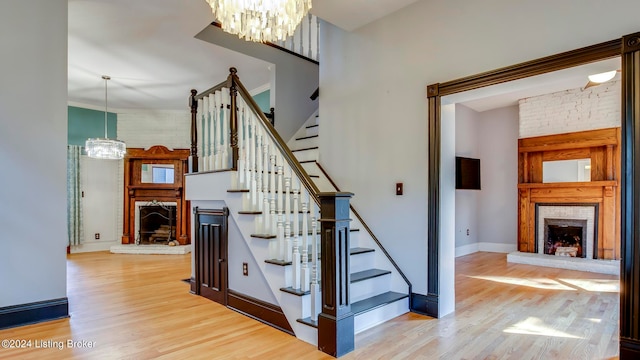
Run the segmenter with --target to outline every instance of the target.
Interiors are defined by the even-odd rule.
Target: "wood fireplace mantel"
[[[189,149],[180,149],[170,150],[163,146],[154,146],[148,149],[136,148],[129,148],[125,157],[124,172],[124,204],[122,244],[134,244],[136,239],[135,226],[136,202],[176,202],[176,239],[182,246],[190,243],[190,230],[189,202],[185,200],[184,191],[184,175],[190,151]],[[146,183],[142,181],[142,164],[172,164],[174,169],[174,180],[172,184],[166,184]]]
[[[620,259],[620,187],[618,181],[620,177],[620,128],[603,129],[519,139],[519,168],[518,200],[519,204],[518,215],[518,250],[524,252],[535,252],[536,246],[535,230],[536,222],[535,209],[538,204],[598,204],[599,209],[596,221],[597,225],[595,256],[600,259]],[[567,160],[591,158],[591,182],[542,183],[542,162],[549,160]]]

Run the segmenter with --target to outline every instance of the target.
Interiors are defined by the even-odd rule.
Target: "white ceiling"
[[[100,76],[109,75],[113,79],[108,83],[109,109],[144,109],[185,110],[190,89],[204,90],[224,80],[228,74],[229,67],[234,66],[242,71],[241,76],[246,87],[251,90],[267,84],[270,78],[269,63],[193,38],[214,20],[211,10],[205,0],[68,0],[69,9],[68,26],[68,99],[71,104],[100,108],[104,108],[104,82]],[[416,0],[316,0],[313,4],[313,12],[328,21],[349,30],[363,25],[411,3]]]
[[[211,10],[205,0],[68,0],[69,9],[68,28],[68,99],[71,104],[102,109],[104,105],[104,82],[101,75],[109,75],[109,109],[122,109],[186,110],[190,88],[204,90],[225,79],[231,66],[241,69],[241,76],[246,87],[251,90],[269,83],[270,76],[269,63],[193,38],[214,20]],[[578,68],[458,94],[443,100],[451,102],[460,102],[478,112],[517,103],[517,99],[584,86],[586,75],[619,68],[619,59],[612,62],[597,63]],[[312,11],[316,16],[350,31],[398,10],[417,0],[314,0]]]

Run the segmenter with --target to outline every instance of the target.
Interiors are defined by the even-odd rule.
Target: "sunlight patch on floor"
[[[602,292],[619,293],[619,280],[599,279],[559,279],[560,281],[565,282],[581,289],[592,292]]]
[[[549,327],[541,320],[534,317],[530,317],[525,320],[514,325],[504,330],[505,333],[532,335],[577,339],[582,339],[582,337],[577,336],[566,333]]]
[[[542,289],[555,290],[576,291],[576,289],[561,283],[555,280],[547,278],[531,278],[527,279],[523,278],[506,277],[498,276],[469,276],[472,278],[485,280],[514,285],[525,286]]]

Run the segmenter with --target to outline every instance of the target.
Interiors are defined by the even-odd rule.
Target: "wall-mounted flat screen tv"
[[[465,189],[480,190],[481,188],[480,163],[480,159],[469,158],[461,157],[456,157],[456,189]]]

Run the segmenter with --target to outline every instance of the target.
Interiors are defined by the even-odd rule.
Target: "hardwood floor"
[[[181,281],[190,275],[190,255],[127,255],[103,253],[69,254],[68,267],[68,290],[71,318],[0,331],[0,339],[26,339],[56,346],[61,341],[64,349],[31,347],[27,349],[0,349],[0,358],[5,359],[278,359],[331,359],[326,354],[316,351],[315,347],[205,299],[188,293],[189,285]],[[506,263],[506,254],[478,253],[456,259],[457,304],[455,313],[438,320],[409,313],[356,336],[356,350],[342,359],[601,359],[615,357],[618,351],[618,279],[611,276]],[[95,342],[95,348],[68,348],[65,343],[69,340]]]

